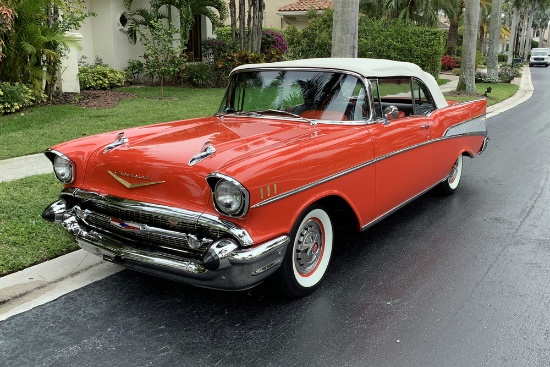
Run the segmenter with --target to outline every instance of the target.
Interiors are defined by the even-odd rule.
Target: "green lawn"
[[[477,96],[457,94],[456,92],[451,92],[445,93],[445,99],[450,100],[462,102],[480,98],[489,86],[493,89],[488,95],[487,101],[489,106],[493,105],[513,96],[518,90],[520,86],[513,84],[502,84],[480,83],[476,83],[476,90]]]
[[[135,98],[122,100],[113,108],[84,108],[70,105],[43,106],[31,108],[15,114],[0,117],[0,159],[4,159],[42,152],[49,147],[58,143],[84,136],[132,127],[196,117],[213,115],[217,111],[225,90],[220,88],[204,89],[176,88],[165,88],[164,99],[158,99],[160,89],[152,87],[138,87],[134,88],[122,88],[118,90],[137,94]]]
[[[70,252],[78,248],[71,236],[59,225],[54,225],[42,219],[40,215],[46,206],[57,199],[62,186],[55,178],[53,174],[33,176],[10,182],[0,182],[0,276],[11,273]]]

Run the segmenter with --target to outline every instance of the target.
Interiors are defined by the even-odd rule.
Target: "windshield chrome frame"
[[[278,119],[295,121],[297,120],[310,123],[313,125],[320,124],[327,124],[350,125],[355,126],[363,124],[372,124],[377,122],[373,118],[373,106],[372,89],[367,77],[358,73],[346,70],[331,68],[319,68],[297,67],[258,67],[260,68],[241,69],[243,70],[232,71],[229,77],[229,82],[223,98],[226,99],[228,91],[231,85],[231,80],[236,74],[252,72],[273,71],[279,71],[283,70],[288,71],[306,71],[313,72],[317,71],[331,73],[329,72],[334,72],[354,76],[361,82],[365,91],[365,97],[368,101],[369,111],[366,119],[349,121],[324,120],[293,117],[289,116],[263,115],[259,116],[251,114],[250,116],[243,114],[228,113],[216,112],[215,116],[222,118],[223,117],[251,117],[263,119]]]

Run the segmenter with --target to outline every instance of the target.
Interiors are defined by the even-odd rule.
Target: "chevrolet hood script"
[[[134,175],[120,172],[121,171],[115,171],[115,173],[111,172],[112,171],[107,171],[110,175],[123,185],[130,189],[163,183],[166,181],[152,181],[149,177],[145,176]],[[122,177],[126,177],[143,180],[147,180],[148,182],[131,183]]]

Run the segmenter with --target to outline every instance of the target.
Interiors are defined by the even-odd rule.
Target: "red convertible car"
[[[65,185],[59,199],[44,210],[43,218],[61,225],[74,236],[80,247],[105,259],[136,270],[210,288],[232,290],[247,289],[269,278],[282,294],[301,297],[317,288],[327,271],[332,253],[336,225],[350,225],[360,232],[434,187],[446,194],[454,193],[460,183],[464,157],[474,157],[485,149],[488,140],[485,121],[486,99],[457,104],[446,101],[433,77],[413,64],[387,60],[334,58],[302,60],[241,66],[231,72],[228,89],[215,116],[146,126],[83,138],[54,146],[44,153],[52,161],[55,175]]]

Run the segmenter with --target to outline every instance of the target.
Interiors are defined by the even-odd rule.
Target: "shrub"
[[[497,59],[498,62],[507,62],[508,60],[508,55],[506,54],[498,54]]]
[[[274,50],[282,55],[288,51],[288,46],[286,41],[281,33],[277,31],[271,30],[264,30],[262,33],[261,48],[261,52],[264,53]]]
[[[17,111],[22,108],[27,107],[33,104],[34,100],[31,90],[22,84],[16,83],[13,86],[6,82],[2,82],[0,85],[0,114],[12,113]]]
[[[451,70],[456,68],[460,68],[461,64],[461,58],[447,55],[444,55],[441,59],[442,70]]]
[[[409,22],[405,21],[384,19],[380,20],[370,19],[362,15],[359,20],[359,33],[358,56],[363,57],[411,62],[416,64],[426,71],[435,76],[441,71],[441,58],[443,54],[446,41],[445,31],[417,26]],[[326,10],[320,17],[316,17],[315,12],[308,12],[309,22],[306,28],[299,30],[294,27],[288,27],[284,34],[289,46],[289,58],[298,58],[331,57],[333,10]]]
[[[139,60],[135,59],[131,59],[129,60],[128,61],[128,65],[124,70],[128,76],[130,78],[137,79],[141,73],[142,74],[144,71],[144,63]]]
[[[215,75],[214,68],[212,63],[196,62],[198,63],[191,63],[187,64],[186,69],[186,81],[193,86],[198,87],[209,87],[215,84]]]
[[[498,73],[498,77],[499,77],[501,83],[510,83],[517,75],[517,71],[515,68],[508,66],[504,66],[499,69]]]
[[[121,86],[125,83],[125,72],[106,66],[85,66],[83,67],[79,67],[79,73],[78,75],[81,89],[110,89]]]
[[[222,54],[236,52],[238,49],[237,44],[231,41],[231,39],[227,40],[222,40],[214,38],[209,38],[201,42],[202,51],[208,61],[213,61],[217,60]]]

